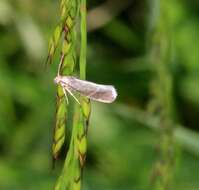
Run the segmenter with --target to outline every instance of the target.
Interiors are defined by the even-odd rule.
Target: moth
[[[57,75],[59,76],[55,77],[54,82],[62,87],[68,103],[67,92],[80,104],[78,100],[73,94],[73,92],[77,92],[81,95],[85,96],[92,100],[105,103],[111,103],[116,100],[117,94],[116,89],[111,85],[106,85],[98,84],[91,82],[83,80],[81,80],[71,76],[65,76]]]

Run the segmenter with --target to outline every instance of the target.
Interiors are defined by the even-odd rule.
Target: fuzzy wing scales
[[[93,100],[106,103],[111,103],[116,99],[117,95],[117,93],[114,87],[110,85],[104,85],[98,84],[91,82],[78,79],[77,79],[73,77],[68,77],[68,86],[75,91],[76,91],[85,96]]]

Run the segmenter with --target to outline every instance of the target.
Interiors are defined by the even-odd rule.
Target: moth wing
[[[85,96],[93,100],[106,103],[111,103],[116,99],[117,95],[117,93],[114,87],[110,85],[104,85],[98,84],[91,82],[78,79],[71,77],[68,84],[73,90],[79,92],[80,94]]]

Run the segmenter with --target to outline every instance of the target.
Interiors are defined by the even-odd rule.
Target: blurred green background
[[[148,59],[150,35],[149,30],[156,15],[151,16],[150,7],[156,8],[154,1],[126,0],[97,0],[93,1],[88,0],[88,46],[87,79],[95,82],[115,85],[119,95],[116,103],[110,105],[98,103],[92,103],[91,122],[89,128],[87,161],[84,174],[83,183],[85,190],[141,190],[150,189],[152,170],[157,159],[157,145],[159,141],[157,132],[158,124],[158,117],[146,111],[151,99],[151,85],[153,78],[153,67]],[[52,67],[45,69],[44,64],[47,53],[47,44],[59,18],[59,1],[45,0],[0,0],[0,7],[0,190],[17,190],[26,189],[31,190],[52,189],[55,182],[61,171],[67,147],[63,150],[55,169],[52,169],[51,148],[54,123],[56,89],[53,83],[59,56],[57,56]],[[181,126],[174,130],[174,139],[178,148],[176,156],[176,165],[173,189],[178,190],[199,190],[199,184],[199,48],[199,1],[174,0],[170,2],[169,14],[173,32],[172,66],[169,71],[173,79],[173,93],[176,123]]]

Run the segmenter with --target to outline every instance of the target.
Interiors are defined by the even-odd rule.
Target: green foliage
[[[76,60],[78,53],[76,50],[77,42],[77,22],[79,19],[79,13],[80,11],[81,18],[80,22],[81,28],[81,36],[79,65],[80,71],[80,78],[85,80],[86,76],[86,51],[87,45],[86,10],[86,1],[62,0],[60,4],[60,20],[61,24],[56,27],[54,34],[49,44],[49,50],[47,60],[47,64],[52,62],[52,60],[58,47],[59,41],[63,41],[62,45],[60,61],[58,65],[58,75],[74,75],[74,68]],[[71,136],[69,149],[66,157],[65,164],[62,171],[61,175],[58,180],[55,186],[55,190],[69,189],[74,190],[81,190],[81,184],[83,167],[85,162],[87,147],[87,134],[88,124],[90,113],[90,101],[85,97],[81,97],[81,106],[76,107],[74,111],[74,116]],[[57,99],[56,122],[55,126],[52,150],[53,150],[53,158],[57,159],[60,151],[65,141],[65,136],[67,109],[69,102],[66,94],[60,85],[58,86],[57,95]],[[61,33],[64,33],[63,40],[61,38]]]
[[[6,190],[31,189],[29,190],[53,189],[61,172],[63,177],[60,177],[62,188],[69,184],[74,189],[84,189],[109,190],[154,189],[153,182],[154,163],[161,160],[161,150],[166,149],[174,144],[177,148],[175,154],[175,170],[171,169],[173,173],[171,187],[176,190],[198,190],[199,164],[198,118],[199,110],[198,75],[199,69],[198,62],[199,58],[198,49],[198,2],[181,0],[165,1],[167,8],[166,14],[169,16],[163,18],[164,22],[157,26],[162,28],[156,29],[154,33],[150,32],[161,19],[158,15],[158,7],[153,5],[152,1],[126,0],[122,1],[116,0],[105,2],[100,0],[87,2],[88,8],[88,22],[92,11],[103,10],[92,13],[95,22],[88,23],[88,44],[80,43],[86,39],[85,32],[85,13],[81,11],[80,15],[84,22],[77,22],[77,39],[75,35],[65,36],[69,41],[75,39],[76,43],[74,49],[80,52],[81,61],[74,56],[73,47],[68,44],[64,38],[65,32],[60,29],[66,22],[65,14],[69,7],[64,7],[65,1],[62,1],[60,14],[59,16],[59,2],[46,0],[41,1],[37,0],[22,1],[18,0],[0,0],[0,132],[0,189]],[[57,120],[66,125],[65,142],[59,140],[59,158],[56,163],[54,170],[51,169],[51,149],[54,124],[56,126],[56,100],[55,95],[57,89],[53,82],[61,56],[59,52],[67,55],[61,70],[64,75],[73,74],[74,68],[80,71],[80,77],[84,79],[86,70],[87,79],[96,82],[115,85],[119,95],[116,103],[109,105],[92,102],[92,110],[88,132],[86,127],[90,113],[89,101],[80,96],[81,109],[77,104],[73,110],[72,98],[68,107],[62,106]],[[162,40],[167,42],[172,38],[170,54],[161,59],[170,61],[161,62],[159,66],[155,63],[160,61],[160,58],[154,56],[152,64],[150,55],[154,42]],[[172,130],[172,144],[166,138],[164,130],[161,134],[159,128],[162,121],[162,109],[157,109],[160,104],[164,109],[171,110],[168,115],[176,125]],[[53,36],[51,40],[49,62],[53,63],[48,69],[43,68],[47,52],[47,44],[51,35]],[[81,166],[84,162],[86,153],[86,163],[83,175],[83,182],[78,178],[82,175]],[[67,111],[67,122],[61,122],[61,115]],[[108,21],[102,25],[98,25],[105,16],[109,17]],[[59,101],[65,104],[65,98],[61,98],[63,94],[60,89]],[[69,18],[66,23],[71,27],[73,22]],[[166,36],[162,35],[169,26],[170,28]],[[85,55],[87,51],[87,66],[85,69]],[[157,92],[156,96],[151,96],[151,92]],[[75,14],[74,8],[71,14],[72,18]],[[165,69],[161,64],[166,64],[166,74]],[[83,34],[84,40],[78,37]],[[169,98],[161,98],[169,94]],[[166,176],[171,174],[169,173],[164,171]],[[153,9],[153,15],[151,12],[150,5]],[[156,38],[157,31],[161,31]],[[65,179],[74,179],[69,182]],[[164,74],[158,75],[162,70]],[[74,73],[79,76],[79,71]],[[66,151],[68,156],[65,161]]]

